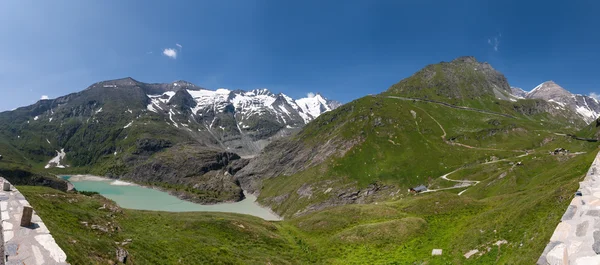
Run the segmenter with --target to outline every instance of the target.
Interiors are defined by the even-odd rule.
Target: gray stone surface
[[[116,251],[116,256],[118,261],[122,263],[126,263],[127,261],[128,255],[129,253],[124,249],[119,247]]]
[[[10,255],[8,256],[15,255],[16,255],[17,251],[17,245],[13,243],[10,243],[5,245],[5,255]]]
[[[581,237],[585,236],[586,234],[587,229],[589,225],[589,221],[585,221],[577,225],[576,236]]]
[[[549,242],[544,251],[538,260],[536,264],[574,264],[579,265],[596,264],[600,264],[600,175],[596,173],[600,171],[600,154],[599,152],[587,173],[584,179],[580,184],[580,188],[581,196],[574,196],[571,202],[556,228]]]
[[[593,234],[594,244],[593,242],[592,248],[596,254],[600,254],[600,231],[594,231]]]
[[[0,214],[2,225],[2,232],[5,250],[6,264],[34,264],[38,265],[47,264],[66,264],[66,255],[63,250],[59,247],[41,219],[36,213],[34,208],[30,219],[31,225],[24,227],[21,226],[21,219],[24,207],[31,207],[26,199],[12,184],[9,191],[0,191],[0,198],[6,198],[0,200]],[[0,178],[1,185],[8,182],[2,178]]]
[[[566,211],[561,220],[562,221],[571,220],[577,211],[577,206],[573,205],[569,205]]]
[[[586,215],[590,216],[594,216],[599,217],[600,215],[600,210],[591,210],[587,211]]]

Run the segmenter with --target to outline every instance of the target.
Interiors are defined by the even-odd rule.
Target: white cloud
[[[488,45],[492,46],[493,50],[497,52],[499,50],[500,40],[500,39],[502,35],[500,32],[498,35],[492,38],[488,38],[487,41]]]
[[[183,46],[181,44],[177,43],[176,42],[176,46],[181,50]]]
[[[307,97],[310,98],[316,97],[314,96],[316,95],[312,92],[308,92],[310,93],[307,93]]]
[[[163,50],[163,53],[164,55],[173,59],[176,59],[177,55],[177,51],[175,49],[169,48],[167,48]]]
[[[589,95],[589,97],[593,98],[597,100],[600,100],[600,94],[593,92],[592,91]]]
[[[42,95],[41,98],[41,100],[48,100],[49,98],[50,97],[46,95]]]

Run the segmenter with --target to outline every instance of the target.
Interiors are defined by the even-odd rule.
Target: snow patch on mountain
[[[249,117],[255,115],[273,114],[279,122],[286,123],[294,119],[294,115],[302,118],[304,125],[325,112],[333,109],[341,104],[329,101],[318,94],[311,97],[295,100],[284,94],[275,95],[267,89],[257,89],[249,91],[231,90],[221,88],[214,91],[205,89],[194,90],[186,89],[197,105],[189,109],[193,115],[202,116],[204,111],[209,110],[213,113],[221,113],[225,111],[227,107],[231,105],[239,115],[241,126],[245,128],[243,121]],[[163,95],[147,95],[153,102],[147,106],[148,111],[158,112],[157,108],[162,109],[170,100],[174,93],[165,92]],[[170,119],[172,119],[173,114],[169,113]],[[278,102],[278,96],[283,99]]]
[[[215,91],[207,90],[203,89],[199,90],[187,90],[187,91],[197,103],[197,109],[194,109],[193,113],[195,114],[197,110],[201,109],[208,106],[212,106],[214,110],[222,111],[228,105],[224,103],[227,103],[230,92],[229,90],[220,88]]]
[[[565,105],[564,103],[553,100],[555,99],[551,99],[547,101],[552,102],[553,102],[561,106],[562,107],[566,106]]]
[[[61,162],[65,159],[66,155],[64,148],[59,151],[57,149],[57,155],[49,161],[45,167],[47,169],[53,167],[61,168],[65,168],[65,165],[62,165]]]
[[[163,104],[167,104],[175,94],[177,92],[171,91],[167,91],[162,94],[156,95],[146,95],[151,99],[151,103],[147,105],[147,110],[158,113],[158,112],[157,108],[162,110],[161,103]]]
[[[530,94],[536,92],[542,88],[545,82],[543,83],[542,83],[535,87],[530,91],[527,93]]]
[[[319,94],[313,95],[315,96],[309,94],[309,97],[296,100],[303,113],[310,115],[312,119],[316,118],[323,113],[331,110],[325,99]]]

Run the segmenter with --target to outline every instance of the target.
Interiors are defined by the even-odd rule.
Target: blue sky
[[[505,74],[511,84],[529,90],[545,80],[552,80],[575,93],[587,94],[600,91],[599,74],[600,18],[595,12],[600,9],[599,1],[366,1],[277,1],[228,0],[212,1],[74,1],[47,1],[1,0],[0,8],[0,111],[34,103],[44,94],[52,98],[82,90],[94,82],[129,76],[144,82],[168,82],[182,79],[210,89],[222,87],[233,89],[267,88],[298,98],[310,92],[320,92],[326,97],[346,102],[371,93],[379,93],[428,64],[451,60],[457,56],[472,55],[481,61],[486,61]],[[165,48],[177,53],[175,58],[164,55]]]

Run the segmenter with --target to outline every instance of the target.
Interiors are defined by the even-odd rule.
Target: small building
[[[419,185],[419,186],[412,188],[410,188],[410,192],[413,193],[420,193],[426,191],[427,191],[427,187],[424,185]]]

